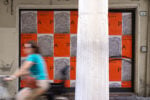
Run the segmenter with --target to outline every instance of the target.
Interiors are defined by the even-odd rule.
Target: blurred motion
[[[0,100],[10,100],[10,95],[8,91],[9,91],[7,87],[8,87],[8,84],[5,80],[4,82],[4,78],[8,77],[4,75],[0,75]]]
[[[49,89],[45,94],[45,96],[46,96],[48,100],[70,100],[65,96],[63,95],[68,92],[70,92],[67,90],[69,89],[65,87],[66,82],[67,78],[67,74],[69,70],[69,66],[68,65],[62,69],[60,75],[61,73],[61,81],[60,81],[57,83],[51,83],[51,87]]]
[[[24,52],[27,56],[27,57],[23,63],[21,67],[17,72],[12,75],[3,79],[6,81],[10,81],[16,79],[18,77],[22,76],[21,80],[23,83],[24,87],[16,96],[16,100],[36,100],[38,97],[39,96],[45,93],[49,87],[48,78],[47,73],[46,66],[45,62],[43,58],[40,54],[39,49],[35,41],[30,41],[24,44]]]

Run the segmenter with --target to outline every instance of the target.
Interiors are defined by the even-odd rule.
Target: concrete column
[[[77,71],[76,90],[75,99],[78,100],[109,100],[109,57],[108,28],[108,0],[79,0],[79,17],[78,34],[77,53]]]

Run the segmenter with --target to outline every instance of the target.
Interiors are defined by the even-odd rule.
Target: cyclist
[[[25,61],[22,65],[20,69],[14,73],[14,74],[7,78],[5,78],[6,81],[13,80],[21,76],[26,77],[26,81],[30,81],[30,83],[17,94],[16,97],[17,100],[34,100],[39,96],[45,92],[49,88],[49,84],[47,78],[46,64],[45,64],[44,60],[40,54],[39,49],[36,43],[32,41],[25,43],[24,46],[24,53],[27,54],[27,57]],[[28,75],[28,79],[27,77]]]

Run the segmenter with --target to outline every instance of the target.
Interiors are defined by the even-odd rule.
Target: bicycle
[[[60,82],[62,83],[50,83],[50,87],[47,91],[47,93],[46,91],[44,95],[43,93],[43,95],[39,97],[39,100],[70,100],[65,96],[63,96],[61,95],[67,92],[65,87],[64,86],[64,82]],[[10,76],[2,75],[0,75],[0,100],[15,100],[15,99],[11,97],[9,92],[7,91],[9,91],[8,88],[8,82],[3,79]],[[42,99],[43,98],[45,99]]]
[[[62,82],[59,83],[49,83],[50,84],[49,89],[47,90],[48,91],[43,94],[43,95],[39,96],[39,98],[41,100],[40,98],[44,97],[44,99],[42,99],[42,100],[69,100],[67,96],[64,96],[65,93],[69,92],[67,91],[67,89],[65,88],[66,73],[67,73],[69,67],[67,66],[64,69],[62,69],[61,74],[62,74]],[[5,88],[5,90],[2,90],[0,92],[2,91],[3,93],[5,93],[5,91],[7,92],[6,94],[8,94],[8,92],[6,90],[7,89],[7,86],[3,86],[6,85],[7,82],[6,81],[4,81],[4,78],[9,77],[10,76],[2,75],[0,76],[0,83],[2,84],[0,85],[2,88]],[[0,100],[4,99],[4,100],[10,100],[10,99],[6,99],[7,97],[10,97],[8,95],[4,97],[1,96],[0,98],[2,98],[2,99],[0,99]],[[3,91],[4,91],[4,92]]]
[[[5,75],[0,75],[0,100],[13,100],[12,96],[11,98],[9,91],[8,93],[9,90],[8,89],[8,83],[5,81],[4,80],[5,77],[9,77]]]

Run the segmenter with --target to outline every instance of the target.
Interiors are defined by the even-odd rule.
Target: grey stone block
[[[109,85],[110,88],[120,88],[121,86],[121,82],[110,82]]]
[[[61,80],[65,78],[64,77],[62,73],[62,70],[69,66],[70,66],[70,62],[69,58],[55,58],[54,65],[54,79],[57,80]],[[65,79],[68,80],[70,79],[70,70],[69,72],[70,68],[68,68],[68,70],[65,76],[66,78]]]
[[[38,36],[38,46],[40,47],[40,51],[43,57],[44,56],[51,56],[49,57],[53,56],[53,37],[54,36],[45,34],[41,34],[39,35]]]
[[[71,55],[72,57],[76,56],[77,50],[77,35],[71,35]]]
[[[121,48],[122,50],[121,45],[121,37],[109,37],[109,54],[110,58],[112,56],[121,56]]]
[[[70,12],[68,11],[55,11],[54,16],[55,14],[54,23],[55,27],[54,25],[55,28],[55,33],[69,33],[70,31]]]
[[[123,34],[132,34],[132,13],[123,13]]]
[[[71,87],[75,87],[76,83],[76,81],[74,80],[72,80],[70,81]]]
[[[22,11],[21,14],[21,33],[37,33],[37,12],[35,11]]]
[[[123,60],[122,63],[122,80],[125,81],[131,81],[132,75],[131,77],[132,69],[132,64],[130,60],[129,61],[127,60]]]

